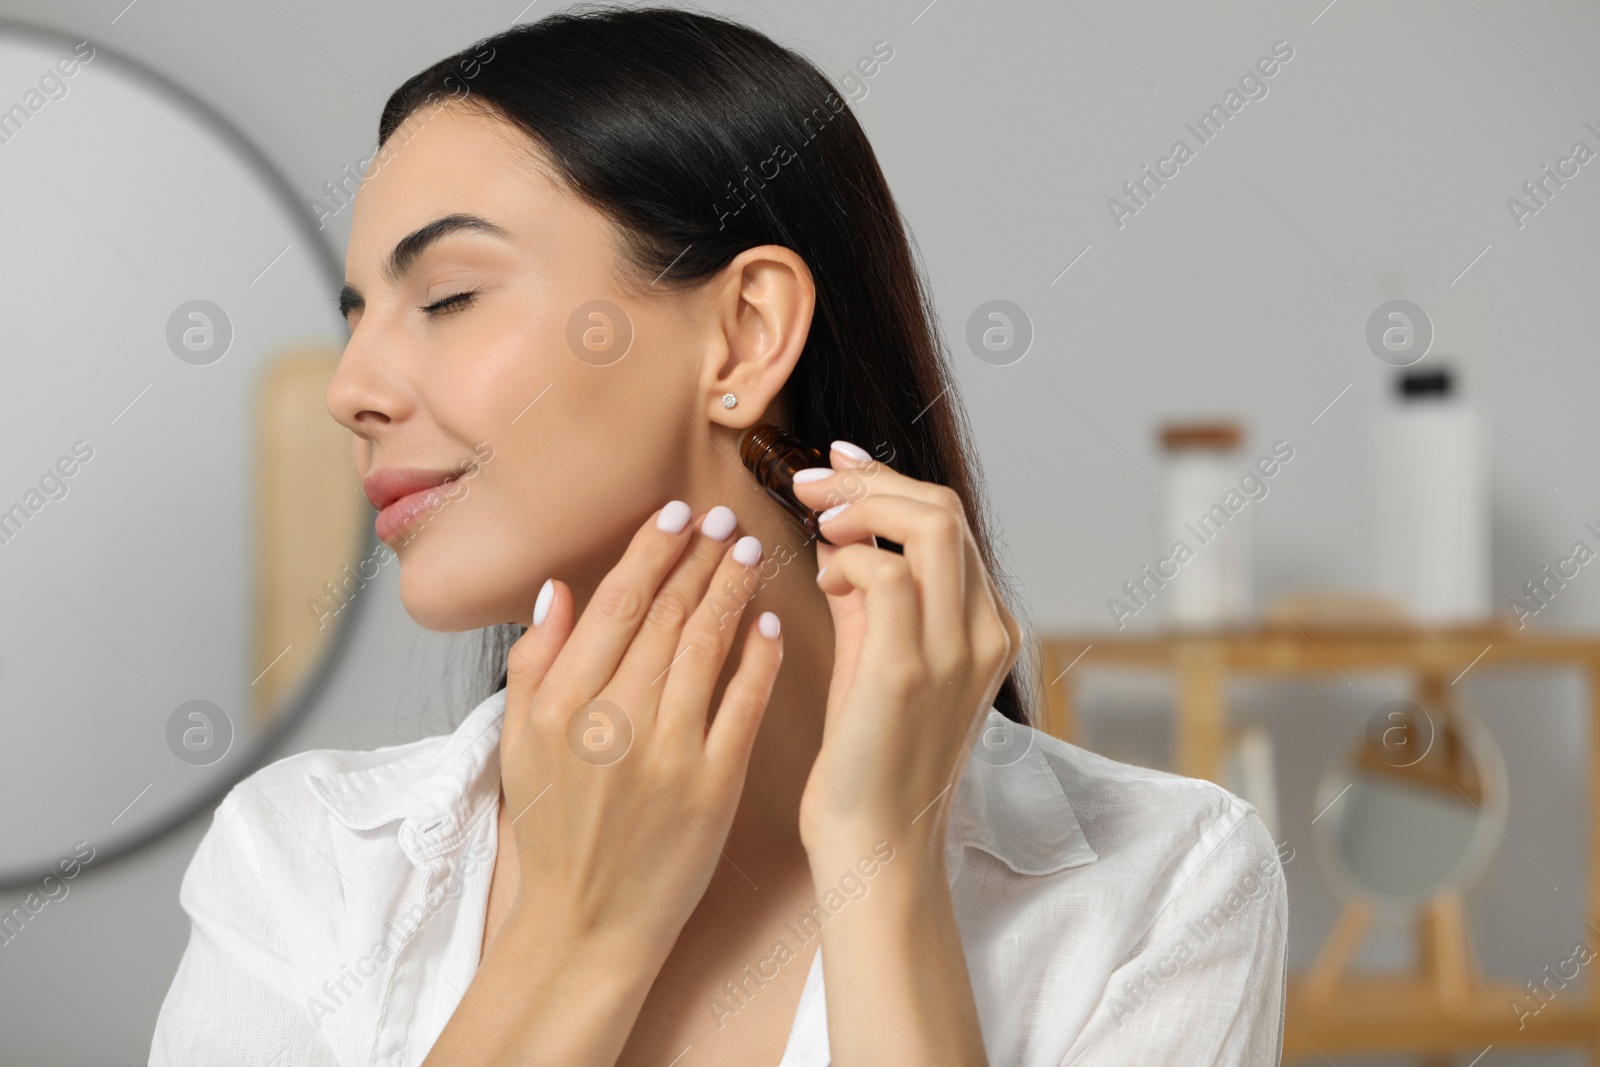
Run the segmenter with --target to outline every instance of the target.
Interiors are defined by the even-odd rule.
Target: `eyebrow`
[[[509,240],[509,234],[504,228],[477,215],[457,213],[435,219],[401,239],[394,247],[383,267],[382,274],[389,283],[398,285],[417,260],[429,247],[447,235],[457,232],[477,232]],[[365,298],[355,287],[346,282],[339,291],[338,302],[341,316],[347,318],[350,312],[364,308]]]

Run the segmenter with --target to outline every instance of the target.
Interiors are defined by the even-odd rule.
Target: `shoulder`
[[[1036,730],[1007,723],[992,711],[985,731],[997,747],[974,746],[952,814],[952,891],[980,1012],[1003,1049],[990,1062],[1252,1062],[1217,1044],[1242,1011],[1249,1017],[1236,1029],[1258,1045],[1270,1043],[1277,1016],[1267,1009],[1258,1027],[1255,1011],[1281,1001],[1287,901],[1277,851],[1255,807],[1215,783],[1112,760]],[[1153,998],[1163,1010],[1147,1013],[1136,1010]]]
[[[983,881],[993,905],[1004,907],[1009,899],[1052,900],[1052,910],[1084,906],[1120,934],[1116,939],[1128,948],[1163,916],[1169,919],[1200,903],[1198,889],[1241,884],[1261,895],[1258,883],[1278,881],[1281,869],[1277,848],[1254,806],[1216,783],[1116,761],[1031,728],[1009,726],[1023,755],[992,762],[978,750],[969,764],[955,822],[958,845],[975,845],[1005,865],[992,865]]]
[[[1138,855],[1163,861],[1156,869],[1170,877],[1180,877],[1218,849],[1231,853],[1243,845],[1246,852],[1276,853],[1276,849],[1254,806],[1215,782],[1117,761],[1035,730],[1035,744],[1080,822],[1089,821],[1109,846],[1134,849]]]
[[[1021,1001],[1053,1022],[1030,1037],[1027,1062],[1072,1062],[1087,1065],[1158,1062],[1271,1063],[1276,1041],[1280,1043],[1287,927],[1287,897],[1278,850],[1254,806],[1215,783],[1119,762],[1035,731],[1030,751],[1060,798],[1042,803],[1053,821],[1069,820],[1083,833],[1084,845],[1066,867],[1043,878],[1023,879],[992,865],[968,898],[988,894],[983,910],[993,933],[976,948],[993,1017],[1003,1017],[1003,1004]],[[1020,981],[1012,959],[1024,953],[1031,968]],[[1002,817],[1026,822],[1030,816],[1014,806],[1002,809]]]
[[[290,831],[311,829],[325,822],[330,815],[320,782],[366,779],[374,783],[394,783],[423,770],[449,739],[447,734],[372,750],[316,749],[295,753],[270,762],[244,777],[229,790],[215,811],[214,823],[265,831],[276,824]]]
[[[352,831],[366,831],[424,811],[458,818],[465,794],[482,774],[498,744],[504,701],[504,689],[483,700],[450,732],[371,750],[314,749],[283,757],[251,773],[232,788],[217,809],[217,822],[232,821],[279,836],[328,828],[330,818]]]
[[[210,823],[185,873],[179,895],[186,906],[211,896],[237,900],[263,888],[263,873],[318,861],[317,854],[326,852],[332,814],[314,790],[315,780],[366,768],[403,768],[443,741],[436,737],[373,751],[325,749],[309,750],[276,759],[247,775],[231,787],[215,809]]]
[[[241,779],[223,798],[186,874],[180,896],[269,894],[281,900],[300,899],[326,889],[343,895],[355,881],[391,874],[439,841],[454,840],[455,829],[484,808],[485,773],[497,748],[505,698],[503,689],[481,702],[449,733],[370,750],[314,749],[279,758]]]
[[[1099,849],[1100,884],[1121,894],[1124,902],[1118,913],[1128,951],[1167,932],[1223,917],[1242,953],[1262,952],[1285,936],[1287,899],[1279,850],[1254,806],[1216,783],[1114,761],[1055,738],[1040,736],[1040,753],[1056,776],[1077,817]],[[1262,947],[1247,947],[1246,942],[1260,942]]]

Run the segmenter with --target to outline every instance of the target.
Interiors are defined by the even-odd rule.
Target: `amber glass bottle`
[[[799,501],[794,494],[793,476],[799,470],[811,467],[829,468],[831,464],[825,453],[805,443],[775,424],[758,423],[743,431],[738,440],[740,458],[770,495],[815,538],[819,536],[817,513]]]

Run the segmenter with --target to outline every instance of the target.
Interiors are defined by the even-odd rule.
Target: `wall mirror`
[[[102,45],[0,21],[0,194],[8,205],[0,287],[7,295],[0,334],[6,380],[0,399],[0,673],[6,733],[0,768],[0,886],[36,885],[82,842],[93,848],[93,871],[213,806],[227,789],[262,762],[317,698],[384,559],[351,466],[348,433],[327,415],[322,397],[347,332],[333,300],[342,274],[305,203],[239,133],[186,92]]]

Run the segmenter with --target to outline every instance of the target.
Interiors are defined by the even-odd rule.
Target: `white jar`
[[[1238,452],[1243,434],[1237,422],[1167,424],[1162,428],[1161,443],[1165,455],[1162,516],[1158,545],[1162,558],[1173,558],[1178,544],[1188,546],[1189,558],[1177,564],[1177,573],[1159,593],[1167,623],[1180,628],[1208,628],[1245,624],[1255,619],[1255,595],[1250,579],[1254,516],[1250,503],[1238,483],[1246,467]]]

